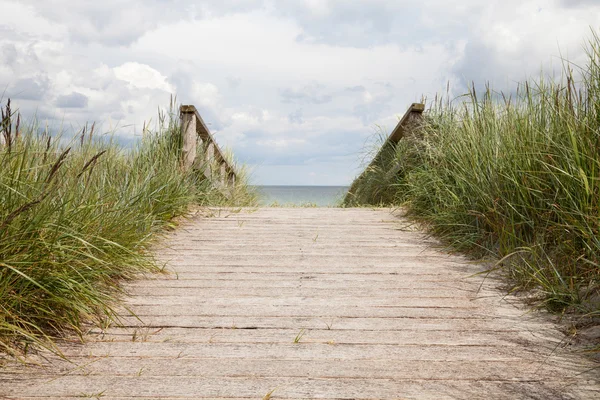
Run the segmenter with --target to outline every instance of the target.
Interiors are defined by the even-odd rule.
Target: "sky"
[[[178,0],[0,0],[0,96],[3,104],[8,97],[24,116],[54,127],[77,130],[87,122],[97,121],[105,132],[113,132],[125,144],[139,137],[144,123],[155,124],[158,108],[168,107],[170,96],[176,94],[178,103],[195,105],[220,145],[231,149],[238,160],[250,166],[252,183],[263,185],[347,185],[362,171],[366,152],[378,132],[389,133],[411,103],[446,92],[448,86],[453,97],[464,93],[470,81],[480,88],[488,81],[495,90],[510,91],[523,79],[539,77],[540,73],[560,74],[562,56],[577,64],[585,64],[585,43],[600,26],[600,0],[421,0],[214,0],[200,1]]]

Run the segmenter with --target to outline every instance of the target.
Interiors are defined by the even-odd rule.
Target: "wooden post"
[[[193,166],[196,156],[197,139],[196,122],[196,110],[194,106],[182,106],[180,110],[180,115],[182,127],[182,166],[184,170],[188,170]]]
[[[208,142],[206,148],[204,156],[205,157],[204,162],[205,160],[205,169],[204,173],[206,177],[210,179],[212,176],[212,165],[214,162],[214,145],[212,142]]]
[[[222,185],[225,186],[227,183],[226,164],[225,161],[222,161],[220,165],[220,180]]]
[[[196,161],[198,141],[201,140],[203,151],[199,154],[200,160],[204,162],[204,174],[208,180],[217,179],[217,174],[221,174],[218,178],[218,182],[225,186],[231,181],[235,183],[235,172],[227,162],[221,150],[214,140],[207,126],[193,105],[182,105],[180,108],[180,113],[182,136],[182,167],[186,170],[194,167],[198,168]]]

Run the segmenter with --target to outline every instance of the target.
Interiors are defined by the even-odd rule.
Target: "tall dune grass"
[[[587,66],[573,74],[567,62],[562,80],[543,79],[522,83],[511,97],[488,90],[482,94],[472,91],[457,101],[435,100],[425,115],[423,128],[399,142],[383,167],[375,166],[365,181],[381,182],[378,189],[381,194],[365,201],[405,205],[412,215],[426,222],[432,231],[456,248],[479,256],[492,255],[518,288],[535,288],[544,304],[555,310],[575,307],[587,312],[598,313],[600,286],[600,39],[595,34],[587,47],[589,57]],[[392,167],[397,171],[391,180],[387,174]]]
[[[14,354],[33,343],[52,347],[50,338],[68,330],[78,332],[83,320],[102,323],[113,316],[114,301],[118,296],[120,279],[129,279],[141,272],[158,270],[147,250],[158,232],[171,225],[173,217],[185,214],[190,204],[254,204],[255,198],[241,179],[237,184],[234,197],[225,197],[202,173],[195,171],[183,172],[180,167],[179,155],[180,141],[178,121],[166,114],[161,114],[157,132],[145,131],[142,140],[131,149],[122,148],[109,138],[98,137],[93,128],[85,129],[69,142],[64,138],[39,133],[35,123],[26,126],[11,112],[9,103],[2,115],[0,156],[0,348]]]

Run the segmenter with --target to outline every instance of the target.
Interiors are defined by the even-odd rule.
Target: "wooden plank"
[[[98,393],[100,398],[129,397],[134,393],[136,397],[145,399],[154,398],[249,398],[260,399],[274,390],[272,398],[303,399],[431,399],[522,399],[526,398],[547,399],[560,399],[577,398],[568,394],[573,388],[565,387],[563,383],[550,380],[544,382],[537,379],[529,381],[478,381],[466,380],[460,381],[429,379],[412,381],[373,378],[353,379],[301,377],[295,378],[276,377],[262,378],[245,377],[225,378],[205,378],[200,376],[195,379],[187,377],[143,377],[143,371],[141,376],[135,377],[69,376],[49,381],[44,378],[31,379],[27,376],[22,379],[12,379],[6,382],[6,395],[20,398],[48,393],[57,398],[90,396]],[[587,383],[579,389],[586,394],[588,399],[599,392],[597,387]]]
[[[393,287],[401,289],[411,289],[426,288],[431,290],[438,289],[451,289],[471,291],[476,291],[482,286],[490,290],[498,285],[491,277],[484,281],[473,278],[458,279],[447,275],[439,277],[431,277],[427,274],[417,280],[400,280],[395,278],[399,274],[393,271],[353,273],[335,272],[328,273],[317,270],[311,273],[290,269],[277,273],[264,270],[259,274],[255,272],[243,272],[231,269],[220,272],[212,272],[205,269],[213,267],[206,267],[201,270],[194,269],[178,275],[167,265],[167,272],[154,275],[146,274],[142,276],[145,279],[126,283],[127,287],[146,286],[151,285],[156,282],[210,282],[210,285],[227,286],[235,285],[239,282],[246,283],[258,288],[263,284],[288,286],[290,282],[317,283],[330,284],[332,288],[347,285],[351,288],[354,284],[363,287],[369,282],[382,288],[387,287]],[[415,275],[415,273],[402,272],[403,276]],[[431,297],[427,291],[420,294]]]
[[[334,274],[345,275],[353,274],[360,275],[379,275],[391,278],[400,275],[409,277],[416,275],[430,279],[434,277],[443,282],[456,282],[456,279],[452,279],[448,278],[448,271],[442,268],[430,269],[423,267],[424,271],[416,274],[414,270],[404,270],[403,268],[393,265],[374,267],[368,264],[361,266],[362,265],[344,267],[343,265],[328,267],[316,265],[309,259],[298,261],[294,264],[271,265],[267,266],[261,265],[258,261],[247,266],[241,265],[241,262],[218,264],[218,258],[210,260],[195,261],[192,265],[188,259],[184,261],[180,258],[173,257],[168,263],[181,263],[177,270],[166,267],[166,272],[176,274],[176,276],[180,276],[184,274],[195,274],[196,278],[202,275],[203,271],[207,273],[228,273],[281,274],[291,272],[299,272],[303,271],[306,275],[310,276],[314,275],[318,276],[323,274],[330,275]],[[471,271],[476,274],[479,271]]]
[[[562,368],[569,368],[567,364],[552,365],[535,364],[524,368],[522,360],[466,360],[454,361],[408,360],[390,364],[384,363],[380,360],[361,360],[360,365],[332,360],[290,360],[237,358],[233,359],[209,358],[167,358],[123,357],[117,358],[101,357],[90,363],[86,358],[72,358],[70,362],[56,362],[52,369],[32,367],[25,372],[18,367],[13,370],[20,380],[27,376],[34,380],[36,376],[47,376],[51,378],[57,373],[75,376],[142,377],[187,377],[191,380],[201,378],[230,378],[242,376],[252,376],[258,378],[280,377],[289,378],[307,377],[322,378],[360,379],[370,375],[380,379],[403,381],[429,379],[463,381],[488,380],[503,381],[529,381],[550,378]],[[517,376],[513,370],[522,367],[523,373]]]
[[[41,364],[34,368],[7,362],[0,371],[0,398],[72,399],[76,398],[135,399],[262,398],[274,388],[272,399],[456,399],[510,399],[514,398],[583,399],[599,396],[597,374],[590,371],[594,364],[560,344],[563,336],[543,313],[529,313],[513,296],[504,296],[494,288],[499,282],[473,275],[485,268],[459,256],[444,252],[433,239],[409,229],[397,229],[406,224],[387,210],[351,209],[261,209],[235,214],[228,210],[214,209],[214,218],[200,217],[184,223],[165,242],[155,247],[156,255],[174,273],[154,276],[125,284],[127,309],[119,309],[119,320],[102,332],[97,328],[89,328],[81,344],[77,337],[65,339],[61,346],[70,363],[45,353],[30,355],[29,361]]]
[[[191,300],[196,298],[195,304],[223,304],[234,306],[240,304],[247,305],[254,304],[267,306],[275,305],[323,306],[328,304],[332,306],[353,306],[380,307],[385,306],[427,308],[476,308],[481,309],[483,304],[499,303],[503,300],[496,298],[481,298],[477,300],[458,293],[454,296],[441,296],[437,293],[429,293],[414,297],[400,291],[385,290],[371,287],[339,289],[336,293],[330,288],[313,288],[300,286],[281,288],[275,291],[266,291],[260,288],[246,288],[241,295],[239,287],[211,288],[202,290],[187,287],[173,288],[142,287],[138,286],[134,292],[135,298],[130,299],[135,303],[141,298],[153,303],[153,298],[158,298],[163,296],[176,297],[182,300],[178,302],[172,299],[166,301],[173,301],[172,305],[185,304],[194,304]],[[372,299],[365,304],[365,298]]]
[[[153,276],[142,281],[127,282],[126,287],[130,290],[137,288],[195,288],[199,289],[220,288],[234,288],[260,291],[264,292],[279,288],[310,288],[318,290],[324,290],[334,293],[339,290],[365,288],[367,281],[377,286],[380,292],[395,292],[399,297],[432,298],[431,294],[423,291],[423,289],[437,290],[434,297],[453,297],[462,295],[475,297],[479,289],[479,285],[474,285],[474,282],[432,280],[424,280],[417,282],[399,282],[391,278],[397,274],[363,274],[358,280],[354,274],[317,274],[299,273],[265,274],[263,279],[251,279],[256,275],[251,273],[241,274],[231,272],[225,273],[196,273],[190,272],[179,276],[173,273],[167,275]]]
[[[294,343],[294,337],[287,343],[258,343],[246,344],[214,343],[126,342],[89,342],[85,346],[71,345],[63,345],[63,354],[68,357],[78,356],[111,357],[118,358],[125,357],[190,358],[214,358],[222,360],[231,359],[292,360],[303,360],[307,361],[324,360],[352,361],[356,363],[366,360],[381,360],[381,363],[422,360],[439,361],[482,360],[537,362],[542,362],[550,353],[551,349],[546,349],[542,354],[523,347],[518,348],[506,346],[504,342],[481,345],[463,345],[449,344],[424,346],[420,344],[407,345],[367,344],[338,344],[334,345],[308,342]]]
[[[412,103],[408,110],[403,116],[398,123],[395,128],[389,136],[388,141],[392,143],[396,143],[403,138],[406,134],[406,128],[414,119],[419,118],[425,109],[425,105],[421,103]]]
[[[444,344],[467,345],[484,345],[495,342],[510,346],[520,346],[531,339],[531,333],[522,331],[508,325],[502,329],[484,330],[462,330],[458,331],[446,330],[433,330],[425,331],[408,328],[394,331],[344,330],[335,329],[335,321],[331,321],[331,329],[326,328],[309,330],[304,332],[301,342],[329,344],[374,344],[439,345]],[[140,329],[114,327],[107,330],[96,328],[89,330],[88,341],[127,342],[139,341],[150,342],[193,343],[291,343],[299,333],[299,329],[200,329],[178,328],[157,328],[149,327]],[[551,336],[547,336],[548,346],[555,346],[560,342]],[[537,332],[538,336],[543,333]]]
[[[200,315],[204,316],[241,317],[278,317],[307,318],[317,315],[324,318],[359,318],[363,317],[376,318],[433,318],[462,317],[466,319],[483,319],[490,314],[472,314],[476,307],[466,308],[453,307],[449,308],[409,308],[375,307],[366,308],[356,307],[327,307],[327,305],[309,306],[288,306],[284,305],[272,306],[266,306],[262,304],[243,305],[236,309],[232,306],[227,308],[223,305],[205,304],[180,304],[176,305],[136,304],[134,311],[135,315],[143,320],[147,318],[167,316],[186,318]]]
[[[530,329],[541,330],[548,325],[541,322],[520,319],[517,315],[511,318],[494,318],[488,315],[484,318],[429,318],[425,317],[419,318],[361,318],[325,317],[317,315],[309,317],[256,317],[240,316],[236,317],[228,316],[147,316],[140,318],[127,315],[123,315],[114,326],[144,327],[171,327],[225,329],[295,329],[299,331],[303,329],[324,329],[330,326],[337,330],[355,330],[384,331],[409,329],[422,331],[441,330],[451,331],[456,330],[487,331],[496,329],[503,330],[510,324],[512,329]]]

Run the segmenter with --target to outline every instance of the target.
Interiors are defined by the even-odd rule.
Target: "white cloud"
[[[51,40],[63,38],[67,32],[64,26],[49,20],[38,14],[37,10],[35,5],[27,5],[20,1],[2,1],[0,4],[1,13],[0,14],[0,27],[11,36],[16,37],[44,37]]]
[[[329,15],[331,13],[331,9],[328,1],[318,0],[304,0],[305,5],[311,13],[312,15],[322,17]]]
[[[538,74],[541,68],[560,67],[559,52],[578,63],[584,63],[583,40],[589,37],[589,26],[600,27],[600,4],[594,1],[538,0],[465,0],[458,2],[431,0],[419,4],[406,0],[277,0],[209,0],[200,4],[191,0],[172,0],[166,8],[163,0],[107,0],[103,2],[59,0],[0,0],[0,86],[21,110],[48,120],[67,121],[76,126],[92,120],[119,125],[121,134],[130,135],[155,115],[156,106],[164,106],[173,92],[181,103],[195,104],[220,143],[229,145],[239,157],[257,165],[257,183],[348,183],[357,170],[363,145],[377,123],[391,129],[410,103],[444,90],[448,80],[457,92],[463,90],[465,81],[473,80],[479,85],[489,79],[499,89],[511,88],[515,81]]]
[[[292,147],[296,145],[301,145],[306,143],[306,140],[302,139],[285,139],[281,139],[259,140],[255,142],[259,146],[270,148],[287,148]]]
[[[215,107],[220,104],[220,95],[217,86],[211,83],[199,82],[194,80],[192,86],[192,95],[194,100],[199,104],[208,106]]]
[[[139,38],[144,32],[166,23],[195,14],[193,5],[194,1],[172,0],[167,4],[160,0],[131,0],[126,2],[119,0],[105,0],[101,1],[83,0],[74,1],[68,0],[20,0],[19,5],[23,8],[27,8],[29,14],[34,14],[30,21],[43,20],[45,24],[51,24],[59,27],[60,31],[66,33],[71,41],[83,43],[100,43],[119,46],[127,46]],[[11,5],[12,1],[3,1],[3,4]]]
[[[132,87],[143,89],[157,89],[169,92],[173,92],[173,87],[167,83],[166,78],[158,71],[147,65],[134,62],[127,62],[113,69],[116,78],[126,82]]]
[[[461,44],[456,61],[452,69],[461,87],[464,82],[474,80],[479,86],[489,80],[497,89],[506,90],[515,87],[516,82],[539,75],[542,70],[549,74],[560,72],[562,66],[561,55],[580,65],[584,65],[586,58],[583,50],[584,40],[590,36],[590,27],[600,27],[600,3],[590,4],[586,7],[564,7],[565,2],[555,0],[544,2],[532,0],[528,1],[511,0],[503,1],[494,0],[486,3],[470,1],[477,11],[478,18],[471,18],[468,29],[462,31],[452,28],[453,37],[461,37]],[[434,5],[431,9],[436,22],[446,23],[468,17],[468,9],[455,9],[443,2]],[[445,19],[438,18],[443,14]]]

